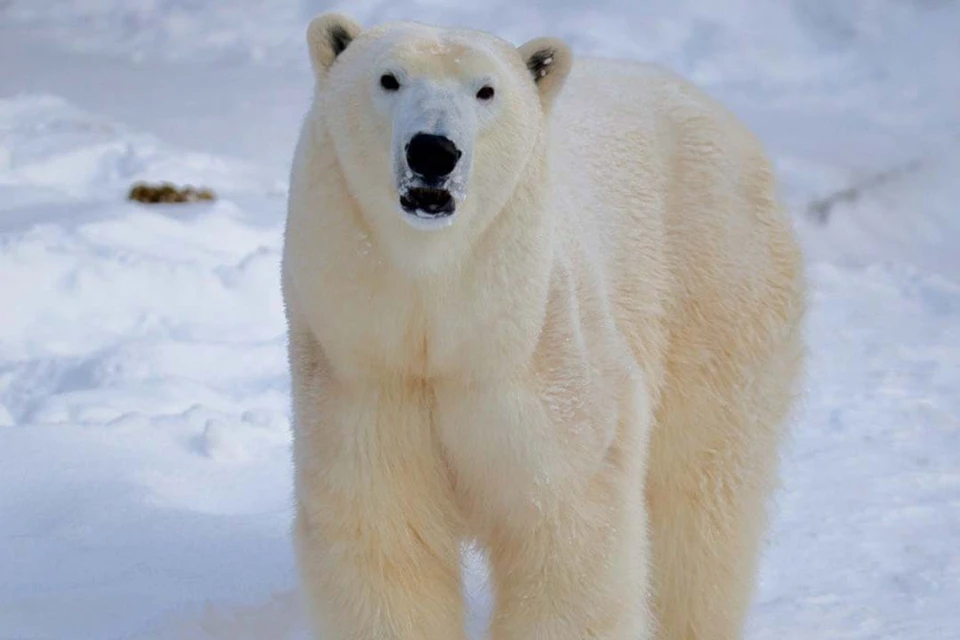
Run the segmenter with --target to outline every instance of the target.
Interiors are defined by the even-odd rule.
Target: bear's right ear
[[[337,58],[362,31],[361,27],[349,18],[337,13],[326,13],[313,18],[307,29],[307,41],[312,65],[316,74],[320,77],[324,75]]]

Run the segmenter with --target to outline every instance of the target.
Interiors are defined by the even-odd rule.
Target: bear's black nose
[[[406,148],[406,157],[408,165],[412,171],[428,181],[434,182],[449,175],[453,170],[462,154],[461,152],[451,140],[443,136],[422,133],[418,133],[411,139]]]

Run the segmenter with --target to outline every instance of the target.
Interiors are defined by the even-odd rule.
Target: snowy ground
[[[290,502],[288,390],[277,270],[287,162],[310,88],[301,33],[307,16],[334,3],[176,0],[0,0],[0,640],[302,639],[289,542]],[[632,1],[519,3],[494,0],[473,11],[445,2],[355,0],[338,6],[368,23],[403,17],[489,28],[517,41],[547,32],[569,37],[580,52],[658,60],[696,79],[739,111],[764,136],[782,171],[785,191],[812,260],[811,369],[807,397],[784,460],[784,479],[748,634],[755,640],[960,638],[960,317],[960,120],[959,5],[944,1],[645,1],[642,12]],[[122,198],[132,182],[145,177],[213,186],[221,197],[216,203],[146,208]],[[920,167],[833,209],[827,226],[811,225],[804,213],[807,202],[918,157]],[[468,584],[474,636],[479,638],[489,601],[477,563],[471,561]]]

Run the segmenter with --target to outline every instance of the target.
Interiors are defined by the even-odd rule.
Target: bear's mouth
[[[456,206],[454,198],[449,190],[433,187],[413,187],[400,194],[400,205],[406,213],[419,218],[428,220],[448,217],[454,213]]]

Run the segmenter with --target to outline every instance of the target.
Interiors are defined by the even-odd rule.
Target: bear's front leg
[[[296,546],[306,606],[317,640],[457,640],[464,637],[460,574],[459,520],[426,417],[428,400],[422,385],[399,382],[394,385],[346,385],[327,380],[319,389],[296,396],[298,403],[309,401],[316,410],[301,405],[297,413],[295,450],[296,466]]]
[[[642,476],[627,453],[615,447],[606,460],[604,469],[578,489],[552,495],[548,489],[537,509],[539,513],[529,521],[520,520],[499,526],[490,542],[492,573],[497,586],[497,598],[492,624],[492,640],[648,640],[653,634],[649,609],[647,520],[643,501]]]

